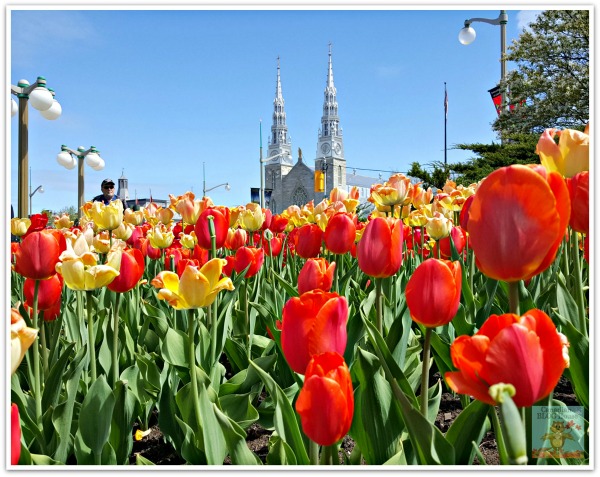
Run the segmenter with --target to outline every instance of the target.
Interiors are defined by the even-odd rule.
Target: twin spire
[[[338,107],[333,75],[332,56],[332,45],[330,41],[329,45],[327,78],[324,94],[323,113],[319,134],[317,150],[317,155],[321,157],[324,153],[328,156],[335,156],[343,158],[343,149],[341,133],[339,126]],[[277,70],[276,89],[274,102],[273,123],[271,127],[271,134],[267,157],[280,156],[272,162],[279,162],[292,165],[291,150],[291,139],[288,134],[281,83],[280,57],[277,56]],[[289,157],[285,154],[289,152]],[[326,141],[327,146],[323,145]]]

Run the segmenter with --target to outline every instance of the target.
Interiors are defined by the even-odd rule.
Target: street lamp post
[[[11,97],[11,116],[18,114],[18,210],[19,217],[26,217],[28,210],[28,179],[27,172],[29,167],[28,158],[28,103],[31,102],[31,105],[41,113],[46,119],[53,120],[59,117],[62,111],[60,104],[54,98],[54,92],[46,87],[46,82],[45,78],[40,76],[31,86],[28,81],[23,79],[19,80],[17,85],[11,85],[11,94],[17,96],[18,100],[18,105]]]
[[[203,200],[206,196],[206,193],[219,187],[224,187],[226,191],[230,191],[231,190],[231,186],[228,182],[219,184],[215,186],[208,188],[206,188],[205,172],[205,164],[203,161]]]
[[[470,25],[474,22],[481,22],[500,26],[501,40],[501,81],[506,80],[506,27],[508,20],[508,16],[505,10],[501,10],[499,15],[496,19],[478,18],[472,18],[464,21],[464,26],[460,31],[458,37],[459,41],[464,45],[468,45],[474,41],[476,37],[476,32]],[[501,102],[503,110],[506,106],[506,96],[503,91],[501,94]]]
[[[86,150],[82,145],[76,150],[70,149],[65,145],[61,145],[61,151],[57,156],[57,162],[67,169],[72,169],[78,164],[78,219],[80,219],[82,214],[81,209],[84,203],[84,160],[94,170],[99,171],[103,169],[105,165],[104,161],[99,155],[99,151],[93,146]]]
[[[32,214],[32,197],[39,191],[40,193],[44,193],[43,185],[41,185],[37,186],[35,190],[34,189],[32,193],[31,186],[31,182],[32,184],[31,177],[31,168],[29,168],[29,216],[33,215]]]
[[[264,196],[264,169],[263,164],[270,161],[278,158],[279,157],[291,156],[290,152],[285,151],[285,152],[280,153],[263,159],[262,156],[259,160],[260,170],[260,204],[261,208],[264,208],[265,201]],[[262,153],[262,147],[261,150]]]

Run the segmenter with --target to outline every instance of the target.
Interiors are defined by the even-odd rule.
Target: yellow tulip
[[[589,171],[589,137],[586,127],[586,132],[582,132],[570,129],[561,130],[551,129],[546,129],[541,135],[536,147],[536,152],[540,157],[541,164],[549,171],[557,171],[566,178],[570,178],[583,171]],[[557,146],[554,140],[554,135],[559,135],[559,142]]]
[[[110,237],[108,231],[103,231],[94,236],[93,241],[93,247],[95,252],[104,254],[109,252],[110,246]]]
[[[431,238],[436,241],[449,236],[452,226],[452,222],[439,212],[435,212],[433,218],[428,218],[427,224],[425,226],[426,231]]]
[[[133,232],[134,226],[131,224],[124,222],[119,226],[119,227],[114,230],[113,231],[113,236],[118,239],[125,241],[129,239],[131,236]]]
[[[259,204],[254,203],[250,203],[246,205],[245,210],[242,210],[239,218],[241,226],[248,232],[252,232],[256,231],[260,229],[265,219],[264,215],[261,208]]]
[[[107,264],[98,264],[98,255],[90,251],[89,246],[83,235],[80,235],[77,239],[74,246],[67,240],[67,248],[59,257],[60,261],[56,266],[56,271],[62,275],[67,286],[72,289],[77,291],[88,290],[93,290],[108,285],[119,273],[122,251],[124,247],[124,242],[119,242],[115,243],[107,255]]]
[[[71,220],[69,215],[65,213],[64,213],[60,216],[54,216],[54,221],[53,221],[55,229],[70,229],[74,224],[75,223]]]
[[[27,231],[31,224],[30,219],[26,218],[18,218],[16,217],[11,219],[11,234],[18,236],[23,236]]]
[[[183,247],[187,249],[193,250],[197,242],[195,231],[191,231],[191,233],[189,234],[184,234],[183,231],[180,235],[180,242],[182,246]]]
[[[11,308],[11,374],[13,374],[17,369],[29,348],[34,342],[38,334],[38,330],[27,327],[24,320],[16,308]]]
[[[140,206],[140,210],[135,211],[129,208],[124,210],[124,216],[123,221],[134,226],[141,225],[144,221],[144,208]]]
[[[405,201],[410,199],[410,194],[412,187],[412,185],[409,178],[402,174],[394,174],[383,184],[377,184],[372,187],[370,196],[368,200],[377,206],[384,207],[390,207],[400,204],[404,205]],[[378,210],[383,211],[380,207]]]
[[[151,229],[147,232],[147,237],[153,247],[159,249],[164,249],[169,247],[172,243],[174,239],[174,235],[172,231],[167,228],[164,223],[160,223]]]
[[[109,230],[111,231],[117,228],[123,221],[123,203],[119,199],[112,201],[107,205],[100,201],[94,202],[88,202],[83,206],[83,210],[86,216],[93,220],[99,230]]]
[[[190,265],[186,267],[180,278],[176,273],[168,271],[161,272],[152,280],[151,284],[159,289],[158,298],[167,301],[174,309],[188,309],[204,307],[212,304],[220,290],[234,290],[233,284],[230,278],[226,277],[221,278],[223,266],[227,264],[226,259],[214,258],[200,268]]]

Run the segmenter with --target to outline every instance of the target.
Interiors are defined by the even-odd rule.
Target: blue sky
[[[456,143],[487,143],[497,140],[490,126],[496,113],[488,92],[500,78],[500,27],[476,22],[477,40],[463,47],[456,38],[467,17],[497,18],[499,8],[468,7],[458,10],[442,6],[411,10],[402,5],[348,10],[306,6],[296,10],[255,10],[208,10],[200,5],[177,11],[163,4],[160,10],[123,10],[99,6],[95,11],[71,4],[68,10],[22,10],[20,6],[8,10],[11,32],[6,50],[8,80],[11,84],[44,76],[62,106],[62,117],[50,122],[29,107],[29,158],[33,188],[43,184],[46,193],[33,196],[33,213],[48,208],[55,211],[77,203],[77,169],[66,170],[55,161],[62,143],[71,148],[97,146],[107,166],[100,172],[85,166],[85,200],[99,193],[100,183],[107,176],[117,181],[123,170],[129,182],[130,196],[164,198],[191,190],[202,196],[202,164],[206,166],[206,188],[229,181],[231,192],[220,187],[207,194],[218,204],[233,206],[250,202],[250,187],[259,187],[259,123],[262,118],[263,150],[266,155],[275,90],[277,57],[280,56],[282,87],[294,160],[299,146],[307,163],[314,164],[328,62],[328,43],[332,43],[334,77],[348,168],[406,171],[414,160],[424,165],[444,159],[444,81],[447,85],[449,101],[447,131],[448,163],[466,160],[470,154],[450,149]],[[10,201],[17,209],[17,116],[10,118]],[[508,10],[507,42],[508,46],[540,10]],[[379,172],[359,171],[377,177]]]

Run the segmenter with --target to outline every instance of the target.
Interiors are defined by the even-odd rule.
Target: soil
[[[157,423],[157,416],[155,412],[150,421],[150,434],[146,436],[140,441],[134,441],[132,453],[130,457],[130,464],[135,465],[136,455],[140,455],[157,465],[182,465],[186,463],[176,452],[172,445],[165,441]],[[459,397],[450,393],[442,393],[439,411],[434,423],[444,434],[462,410]],[[247,434],[246,442],[250,450],[255,453],[265,464],[268,451],[268,444],[271,432],[254,423],[246,430]],[[494,433],[490,430],[484,437],[479,447],[481,453],[487,465],[500,465],[499,456]],[[569,381],[561,377],[553,395],[554,399],[560,400],[567,405],[579,405],[576,399]],[[354,447],[354,441],[347,435],[342,442],[339,454],[340,462],[344,461],[342,453],[349,457]],[[223,465],[231,465],[228,456]],[[473,465],[481,465],[476,456]],[[138,428],[134,426],[133,433]]]

